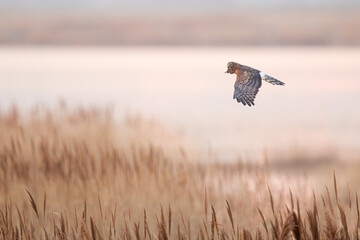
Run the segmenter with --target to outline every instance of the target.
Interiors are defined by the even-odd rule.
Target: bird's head
[[[232,74],[235,73],[237,63],[233,62],[229,62],[227,65],[227,71],[224,73],[228,73]]]

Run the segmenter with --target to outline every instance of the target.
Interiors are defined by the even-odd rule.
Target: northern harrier
[[[239,64],[235,62],[229,62],[227,65],[227,69],[226,73],[235,74],[237,75],[236,81],[234,87],[234,93],[233,98],[240,102],[244,105],[253,106],[255,98],[262,84],[262,79],[274,85],[282,85],[286,84],[256,69],[243,65]]]

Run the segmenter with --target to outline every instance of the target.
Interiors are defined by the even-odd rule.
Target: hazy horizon
[[[176,45],[217,46],[253,46],[266,45],[270,46],[299,45],[356,46],[360,45],[360,31],[354,31],[360,28],[360,16],[359,11],[353,10],[342,11],[326,10],[316,10],[312,11],[302,10],[275,10],[271,11],[263,10],[253,10],[243,11],[239,15],[234,8],[232,11],[205,12],[159,13],[154,12],[144,13],[119,13],[115,11],[94,14],[74,11],[64,12],[41,11],[35,12],[4,12],[0,16],[0,45],[71,45],[144,46]]]

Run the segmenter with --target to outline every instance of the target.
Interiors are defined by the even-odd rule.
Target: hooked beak
[[[224,73],[229,73],[229,70],[228,70]]]

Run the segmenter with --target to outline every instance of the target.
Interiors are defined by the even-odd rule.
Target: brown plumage
[[[253,106],[255,98],[262,84],[262,79],[274,85],[284,85],[284,83],[256,69],[243,65],[239,64],[235,62],[229,62],[227,65],[227,69],[226,73],[235,74],[237,75],[236,81],[234,87],[234,93],[233,98],[240,102],[244,105]]]

